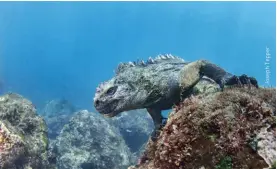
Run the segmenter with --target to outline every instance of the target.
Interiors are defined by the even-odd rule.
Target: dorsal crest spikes
[[[149,57],[147,61],[139,60],[131,62],[125,63],[120,63],[115,71],[117,75],[118,74],[121,72],[122,72],[131,67],[143,67],[152,64],[157,64],[163,62],[168,62],[172,61],[185,62],[182,58],[175,56],[174,56],[171,54],[159,54],[158,56],[153,59],[152,57]]]
[[[115,71],[116,75],[117,74],[123,71],[127,68],[136,66],[136,63],[134,62],[130,62],[126,63],[120,63]]]
[[[136,65],[132,62],[127,63],[131,66],[135,66]]]
[[[149,64],[154,64],[156,62],[151,58],[153,57],[149,57],[146,63]]]
[[[100,84],[96,89],[96,93],[98,93],[102,91],[103,85],[104,87],[107,83],[108,82],[104,82],[100,83]]]
[[[167,59],[167,58],[164,54],[163,56],[162,54],[161,59]]]

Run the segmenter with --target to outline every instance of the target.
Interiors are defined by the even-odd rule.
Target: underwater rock
[[[130,163],[130,158],[131,154],[122,137],[119,131],[113,126],[108,123],[108,121],[98,114],[89,112],[84,110],[75,114],[71,119],[68,124],[65,125],[60,134],[57,138],[55,148],[52,148],[56,151],[58,168],[61,169],[93,169],[91,168],[100,169],[125,169]]]
[[[57,145],[56,147],[57,142],[58,141],[54,140],[49,139],[49,143],[47,151],[48,151],[47,158],[48,156],[48,161],[51,165],[55,166],[55,168],[53,169],[57,169],[57,166],[56,166],[57,162],[57,155],[58,157],[57,152],[58,154],[57,149]]]
[[[44,118],[48,127],[48,135],[49,139],[55,139],[59,134],[65,124],[69,121],[76,109],[68,100],[62,99],[56,99],[51,101],[42,109],[41,114]]]
[[[129,167],[129,169],[215,169],[233,169],[268,168],[274,165],[276,154],[275,150],[276,140],[276,123],[274,114],[276,105],[276,89],[259,89],[246,87],[238,88],[227,88],[222,92],[216,92],[213,94],[192,96],[184,100],[170,115],[167,124],[162,130],[156,142],[149,141],[147,145],[146,151],[140,159],[139,165]]]
[[[51,167],[48,162],[47,153],[48,142],[47,133],[47,128],[43,119],[36,114],[36,110],[30,101],[26,99],[19,95],[10,93],[0,97],[0,168],[3,169],[50,169]]]
[[[147,111],[142,109],[140,110],[134,110],[126,112],[120,113],[122,114],[108,120],[111,121],[111,124],[118,128],[126,143],[130,149],[130,150],[133,154],[133,163],[136,163],[140,155],[143,153],[145,145],[150,137],[151,134],[154,128],[153,120]]]
[[[143,144],[147,142],[154,128],[153,120],[149,114],[146,110],[134,110],[132,111],[124,112],[117,116],[111,119],[111,124],[118,128],[126,143],[129,147],[132,152],[136,152],[140,149]]]
[[[64,99],[54,99],[47,103],[43,110],[42,110],[41,114],[46,117],[51,117],[59,115],[71,115],[74,111],[75,113],[76,109],[68,100]]]

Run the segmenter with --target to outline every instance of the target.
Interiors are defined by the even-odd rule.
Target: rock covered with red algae
[[[43,119],[36,114],[36,110],[30,101],[17,94],[7,94],[0,97],[0,168],[3,169],[50,169],[55,167],[49,164],[48,159],[48,147],[47,128]]]
[[[129,169],[225,169],[255,169],[270,168],[275,163],[276,151],[275,153],[276,137],[276,120],[275,122],[276,93],[275,89],[260,89],[244,87],[240,88],[226,88],[223,92],[217,92],[213,94],[192,96],[183,101],[171,114],[166,125],[162,130],[156,142],[149,141],[145,152],[138,165],[129,167]]]

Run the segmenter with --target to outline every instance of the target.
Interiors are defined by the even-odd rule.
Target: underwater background
[[[155,56],[161,53],[170,53],[181,57],[189,61],[200,59],[206,59],[219,65],[233,74],[245,74],[256,77],[261,86],[276,86],[275,31],[275,12],[275,2],[0,2],[0,69],[1,93],[10,91],[18,93],[29,99],[39,108],[43,107],[50,99],[63,98],[68,100],[80,109],[94,110],[92,101],[97,85],[101,82],[109,79],[114,75],[114,71],[119,62],[126,62]],[[265,64],[266,56],[266,48],[269,48],[271,56],[270,61],[270,84],[265,84],[266,78]]]
[[[219,169],[276,168],[276,43],[276,2],[0,2],[0,168],[5,169],[168,169]],[[171,54],[189,61],[205,59],[218,65],[225,70],[240,77],[241,83],[247,83],[249,79],[239,75],[245,74],[258,80],[260,88],[245,86],[233,87],[219,91],[219,85],[209,80],[202,80],[189,89],[186,84],[195,72],[183,71],[177,73],[178,67],[174,67],[175,73],[168,69],[161,70],[168,73],[160,78],[178,75],[180,88],[185,89],[166,96],[166,100],[153,103],[153,96],[144,98],[140,94],[149,91],[147,82],[138,82],[144,86],[134,100],[136,104],[131,104],[125,95],[133,95],[132,90],[124,93],[126,85],[110,87],[105,94],[112,100],[104,103],[111,103],[103,109],[101,97],[95,97],[95,104],[102,114],[114,110],[109,115],[117,112],[114,107],[132,107],[141,102],[151,105],[148,113],[144,110],[132,110],[123,112],[112,118],[106,118],[95,110],[93,103],[97,85],[112,78],[119,63],[146,59],[150,56],[154,57],[160,54]],[[171,86],[155,90],[158,86],[154,86],[154,96],[161,98],[167,89],[175,91]],[[168,105],[174,109],[161,112],[167,119],[161,119],[159,110]],[[173,100],[180,98],[181,91],[182,99],[173,105]],[[159,68],[166,64],[154,64]],[[118,95],[125,98],[118,101]],[[249,81],[255,85],[255,79]],[[189,96],[190,90],[194,96]],[[134,84],[127,84],[132,88]]]

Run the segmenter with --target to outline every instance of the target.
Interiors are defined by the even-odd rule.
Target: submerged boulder
[[[50,101],[49,101],[46,105],[41,112],[42,115],[46,117],[54,117],[60,115],[71,115],[72,113],[76,111],[75,105],[74,107],[68,100],[64,99],[55,99]]]
[[[51,168],[48,163],[47,146],[48,148],[47,128],[43,119],[36,114],[36,110],[30,101],[17,94],[7,94],[0,97],[0,168],[5,169],[47,169]]]
[[[275,119],[276,95],[276,89],[238,88],[229,88],[221,92],[215,92],[214,94],[206,95],[202,94],[188,98],[178,105],[170,115],[167,124],[162,130],[156,142],[149,141],[145,152],[138,165],[129,167],[129,169],[232,169],[269,168],[274,165],[276,154],[275,150],[276,140],[276,123]]]
[[[126,143],[129,147],[132,152],[138,152],[142,145],[147,142],[154,128],[153,120],[149,114],[146,110],[134,110],[132,111],[124,112],[117,116],[111,119],[111,124],[118,128]]]
[[[130,163],[130,158],[131,154],[128,147],[126,146],[125,142],[120,133],[116,128],[108,123],[108,121],[101,116],[95,113],[91,113],[85,110],[83,110],[75,114],[71,119],[68,124],[65,125],[60,134],[57,138],[55,148],[53,148],[56,152],[57,158],[57,162],[59,169],[125,169]]]
[[[45,107],[41,110],[41,114],[44,118],[47,124],[48,128],[48,135],[49,139],[55,139],[59,134],[65,124],[67,124],[70,119],[73,115],[73,114],[76,110],[76,109],[68,100],[64,99],[54,99],[47,103]]]
[[[153,120],[147,111],[142,109],[140,110],[134,110],[126,112],[124,112],[119,115],[115,117],[110,119],[111,124],[118,128],[132,154],[132,163],[135,164],[140,156],[141,156],[144,150],[146,144],[154,128]]]

